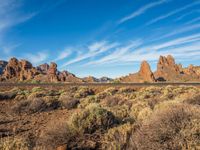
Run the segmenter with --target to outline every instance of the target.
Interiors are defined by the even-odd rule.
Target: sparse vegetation
[[[177,86],[155,87],[150,87],[134,89],[130,87],[122,88],[112,87],[95,89],[83,87],[74,87],[50,90],[44,88],[22,89],[16,88],[0,94],[14,93],[14,96],[8,97],[0,101],[1,105],[1,109],[0,124],[2,128],[0,132],[3,136],[3,146],[7,145],[11,149],[16,145],[21,146],[26,150],[26,148],[44,149],[44,147],[50,150],[53,150],[60,146],[70,149],[134,149],[138,150],[149,149],[199,149],[200,133],[200,117],[199,119],[200,107],[199,88],[182,86],[176,87]],[[13,136],[13,132],[21,137],[14,140],[8,138]],[[26,140],[29,139],[28,146]],[[2,148],[2,142],[1,140],[1,150]]]

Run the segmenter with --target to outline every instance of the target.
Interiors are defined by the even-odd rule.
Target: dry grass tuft
[[[138,150],[149,149],[198,149],[200,145],[200,117],[199,115],[200,111],[199,107],[191,106],[193,105],[183,104],[179,104],[175,105],[171,105],[171,107],[168,107],[153,114],[151,118],[146,120],[141,126],[141,127],[136,133],[132,134],[131,140],[130,142],[132,147],[136,146]]]

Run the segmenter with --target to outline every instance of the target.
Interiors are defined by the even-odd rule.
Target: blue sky
[[[98,77],[104,76],[117,77],[138,71],[141,60],[146,60],[152,65],[152,70],[156,70],[156,63],[160,55],[166,55],[171,54],[175,57],[177,62],[186,66],[190,64],[200,65],[200,0],[55,0],[0,0],[0,59],[7,60],[11,57],[23,58],[31,61],[34,65],[38,65],[47,62],[55,61],[58,65],[60,70],[67,70],[75,74],[80,77],[91,75]]]

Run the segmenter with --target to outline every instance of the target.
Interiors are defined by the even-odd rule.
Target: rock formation
[[[130,74],[127,76],[123,77],[119,79],[121,83],[122,82],[138,82],[142,83],[147,82],[154,82],[156,81],[154,75],[151,70],[150,65],[147,63],[149,62],[143,61],[141,64],[139,72],[134,74]]]
[[[82,81],[90,83],[98,82],[100,81],[96,78],[92,76],[89,76],[82,79],[84,80]]]
[[[38,71],[33,67],[31,63],[25,60],[23,60],[19,61],[19,60],[15,58],[11,58],[6,66],[3,71],[3,74],[2,75],[5,80],[21,81],[33,79],[38,73]]]
[[[51,63],[50,66],[48,64],[44,64],[40,65],[37,67],[36,68],[32,66],[32,64],[26,60],[19,60],[15,58],[11,58],[8,63],[4,61],[0,61],[0,68],[2,71],[2,73],[0,75],[0,81],[11,82],[23,81],[27,81],[50,82],[82,82],[82,80],[74,75],[66,71],[60,72],[57,69],[57,64],[55,63]]]
[[[53,62],[52,61],[48,70],[48,75],[50,82],[57,82],[58,81],[57,70],[57,64]]]
[[[38,70],[45,74],[47,74],[47,73],[49,69],[49,65],[46,63],[44,64],[42,64],[36,67],[37,69]]]
[[[3,71],[8,63],[7,61],[0,61],[0,76],[3,72]]]
[[[189,66],[188,68],[183,68],[181,64],[176,64],[174,58],[170,55],[166,56],[168,57],[162,56],[160,56],[157,66],[157,70],[154,74],[157,80],[160,81],[180,82],[191,81],[196,81],[200,80],[200,76],[198,74],[195,70],[193,66]]]
[[[151,82],[155,82],[155,78],[153,72],[152,72],[149,64],[145,61],[143,61],[141,65],[139,73],[138,72],[139,76],[140,76],[145,80],[143,81]]]
[[[73,74],[67,71],[61,71],[63,72],[59,72],[58,75],[58,80],[62,82],[84,82],[79,78],[78,78]]]
[[[73,74],[67,71],[63,71],[61,72],[57,70],[57,64],[52,62],[51,64],[44,64],[34,67],[29,61],[25,60],[19,60],[15,58],[11,58],[8,62],[4,61],[0,61],[0,81],[8,82],[12,82],[23,81],[30,82],[34,81],[39,82],[80,82],[109,82],[113,80],[105,77],[98,79],[91,76],[82,79],[77,77]],[[161,82],[165,81],[170,82],[200,82],[200,66],[195,66],[191,65],[185,68],[180,64],[176,64],[175,59],[170,55],[166,56],[160,56],[157,66],[157,70],[153,73],[151,70],[150,65],[145,61],[141,62],[140,70],[136,73],[117,79],[114,81],[125,82],[136,82],[140,83],[149,82]]]

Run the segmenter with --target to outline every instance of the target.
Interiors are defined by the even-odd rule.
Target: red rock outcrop
[[[143,81],[151,82],[155,82],[155,78],[153,72],[152,72],[149,64],[145,61],[143,61],[141,65],[140,70],[138,74],[145,80]]]
[[[3,72],[3,71],[8,63],[7,61],[0,61],[0,76]]]
[[[143,61],[141,64],[139,72],[134,74],[130,74],[127,76],[123,77],[119,79],[121,83],[122,82],[138,82],[142,83],[147,82],[154,82],[156,81],[153,73],[151,70],[150,65],[147,63],[149,62]]]
[[[48,75],[50,82],[57,82],[58,81],[57,70],[57,64],[53,62],[52,61],[48,70]]]
[[[48,71],[50,66],[46,63],[44,64],[42,64],[36,67],[37,69],[38,70],[45,74],[47,74]]]
[[[81,79],[76,77],[74,74],[70,73],[67,71],[62,71],[64,72],[59,72],[58,75],[58,80],[62,82],[82,82],[82,80]]]
[[[7,80],[13,79],[14,81],[19,80],[21,81],[33,79],[38,73],[38,71],[33,67],[31,63],[25,60],[23,60],[19,61],[19,60],[15,58],[11,58],[5,68],[3,72],[3,75],[2,76]]]
[[[200,79],[196,72],[195,72],[193,67],[192,66],[186,69],[187,68],[183,68],[181,64],[176,64],[174,58],[170,55],[166,56],[168,57],[162,56],[160,56],[157,66],[157,70],[154,74],[154,75],[158,81],[164,81],[177,82],[194,81],[198,81]]]

